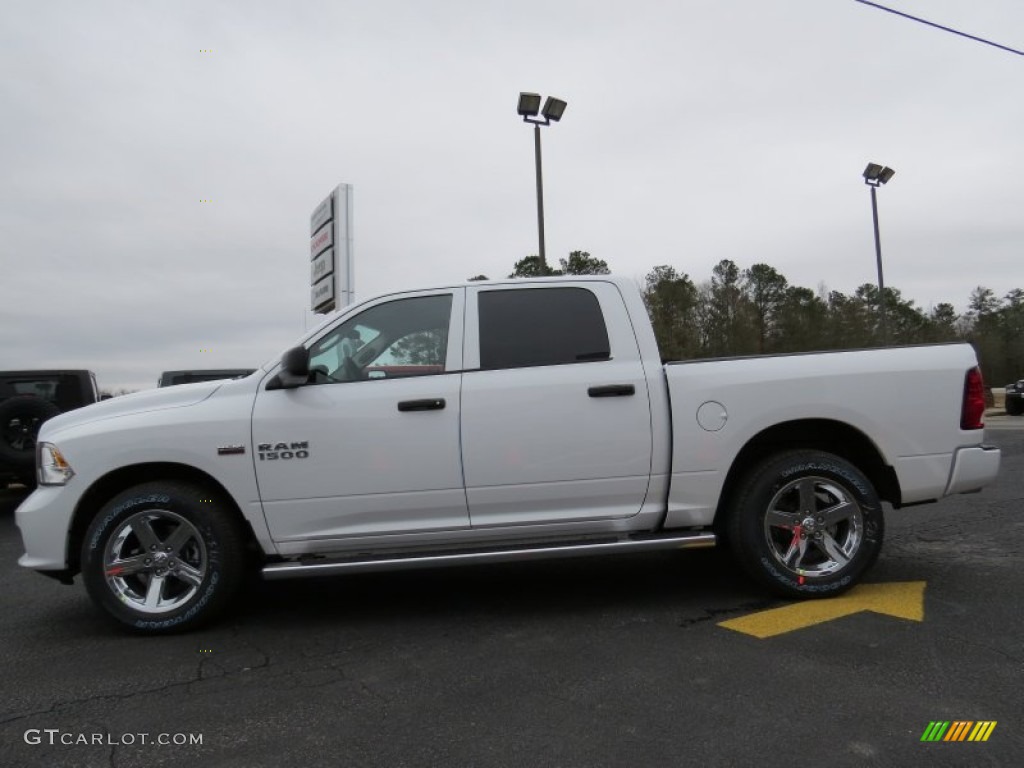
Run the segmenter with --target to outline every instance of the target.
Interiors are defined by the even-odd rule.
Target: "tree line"
[[[902,296],[898,289],[887,286],[881,296],[876,285],[864,283],[849,295],[820,286],[815,290],[791,284],[783,274],[768,264],[758,263],[744,269],[726,258],[714,266],[710,279],[696,284],[688,274],[668,265],[655,266],[645,277],[641,289],[664,360],[863,348],[880,346],[963,341],[975,346],[987,384],[998,386],[1024,377],[1024,289],[1014,289],[1001,298],[990,289],[979,285],[971,292],[966,312],[960,313],[947,301],[925,310]],[[529,256],[515,263],[511,277],[609,274],[608,264],[584,251],[572,251],[555,269],[541,264],[539,256]],[[883,339],[880,303],[885,302],[886,327]],[[470,279],[488,279],[483,274]]]

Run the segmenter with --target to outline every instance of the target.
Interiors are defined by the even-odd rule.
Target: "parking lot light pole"
[[[865,183],[870,187],[876,256],[879,296],[880,319],[883,345],[888,343],[887,325],[882,262],[876,192],[877,187],[887,183],[896,172],[891,168],[874,163],[869,163],[863,173]]]
[[[552,97],[547,97],[542,110],[540,106],[541,96],[534,93],[520,92],[517,111],[524,121],[534,125],[537,200],[540,267],[542,276],[548,273],[545,248],[542,171],[540,127],[560,120],[567,105],[566,101]],[[540,112],[541,118],[537,117]]]

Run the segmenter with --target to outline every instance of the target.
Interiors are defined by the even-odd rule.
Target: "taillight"
[[[967,372],[965,379],[964,391],[960,425],[962,430],[972,430],[984,428],[983,418],[985,407],[984,387],[981,373],[979,367],[974,367]]]

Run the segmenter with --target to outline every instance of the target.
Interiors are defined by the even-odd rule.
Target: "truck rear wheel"
[[[144,634],[158,634],[195,628],[220,614],[241,582],[246,562],[244,541],[240,528],[218,497],[200,486],[177,482],[149,482],[124,491],[104,505],[89,527],[83,545],[81,561],[83,579],[91,598],[118,624]]]
[[[789,597],[824,597],[837,595],[855,585],[878,556],[883,541],[884,523],[881,503],[870,481],[854,466],[840,457],[820,451],[801,450],[776,454],[761,462],[747,475],[730,511],[727,522],[730,545],[741,566],[759,582],[777,593]]]

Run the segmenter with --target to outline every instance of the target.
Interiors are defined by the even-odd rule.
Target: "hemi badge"
[[[217,451],[218,455],[224,455],[245,454],[245,447],[242,445],[229,445],[227,446],[218,447]]]

